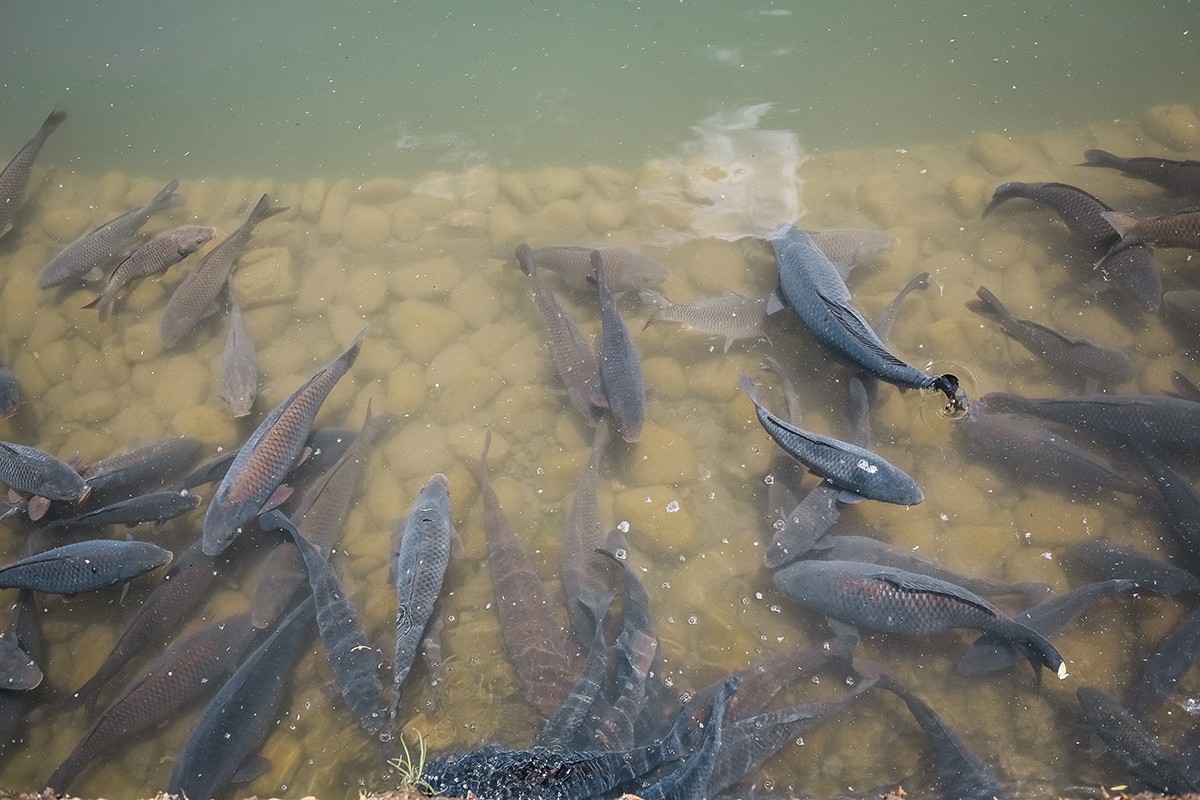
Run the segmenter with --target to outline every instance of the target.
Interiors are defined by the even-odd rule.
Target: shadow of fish
[[[91,540],[62,546],[27,557],[0,569],[0,588],[25,588],[44,593],[61,594],[73,594],[96,590],[129,580],[163,566],[171,560],[172,552],[148,542],[107,540]]]
[[[206,555],[217,555],[225,549],[241,531],[242,526],[255,516],[280,485],[301,454],[317,413],[330,392],[357,359],[367,328],[363,328],[345,351],[318,372],[269,414],[241,447],[217,489],[207,510],[203,526],[203,545]]]
[[[1087,149],[1084,153],[1085,161],[1077,166],[1108,168],[1117,170],[1128,176],[1149,182],[1165,190],[1173,196],[1191,196],[1200,199],[1200,161],[1192,160],[1175,160],[1153,157],[1121,157],[1099,149]]]
[[[96,308],[101,322],[109,322],[117,297],[133,282],[158,274],[179,263],[198,250],[215,235],[215,228],[200,226],[183,226],[159,235],[134,251],[118,264],[104,288],[94,299],[82,308]]]
[[[0,173],[0,239],[13,229],[14,224],[13,220],[25,194],[33,165],[41,148],[49,136],[66,119],[67,113],[56,108],[45,120],[31,139],[26,142]]]
[[[126,212],[91,231],[70,244],[55,256],[42,268],[37,280],[37,288],[45,290],[77,278],[97,280],[103,277],[101,267],[126,249],[143,226],[157,213],[182,204],[184,199],[175,194],[179,184],[178,179],[173,179],[143,206]]]

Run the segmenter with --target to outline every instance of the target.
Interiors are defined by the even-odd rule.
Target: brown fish
[[[200,226],[183,226],[162,234],[140,247],[123,260],[112,273],[107,284],[97,297],[82,308],[97,308],[101,322],[107,322],[110,318],[117,297],[130,283],[162,272],[183,260],[196,251],[211,239],[215,233],[215,228]]]
[[[346,351],[320,370],[269,414],[241,448],[217,489],[205,516],[203,527],[203,551],[213,557],[226,549],[248,521],[258,514],[300,456],[316,415],[327,396],[356,360],[367,328],[363,328]]]
[[[66,118],[66,112],[56,109],[46,119],[37,132],[17,153],[0,173],[0,239],[11,231],[14,225],[13,220],[26,191],[33,164],[41,148],[48,137]]]
[[[168,301],[160,325],[160,336],[164,348],[171,348],[180,342],[200,321],[218,310],[217,298],[233,270],[238,252],[248,239],[257,224],[267,218],[285,211],[287,207],[271,207],[268,196],[264,194],[250,213],[245,222],[209,252],[179,285]]]
[[[1160,247],[1170,248],[1175,247],[1200,250],[1200,210],[1191,209],[1183,211],[1147,218],[1140,218],[1124,212],[1104,212],[1101,216],[1120,234],[1120,238],[1113,250],[1124,248],[1139,243],[1145,243]]]

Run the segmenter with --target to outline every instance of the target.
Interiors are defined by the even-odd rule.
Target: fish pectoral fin
[[[781,291],[777,288],[768,296],[767,301],[766,312],[768,316],[773,315],[787,307],[782,298]]]
[[[842,489],[838,494],[836,498],[837,502],[844,504],[856,504],[867,499],[863,496],[850,490]]]
[[[234,783],[249,783],[269,770],[271,766],[271,761],[260,755],[255,755],[250,757],[240,765],[238,769],[230,780]]]
[[[264,511],[270,511],[276,509],[286,501],[292,494],[294,490],[290,485],[282,484],[274,490],[262,507]]]
[[[98,282],[106,279],[107,276],[104,270],[97,266],[95,266],[88,270],[82,277],[83,280],[87,282]]]

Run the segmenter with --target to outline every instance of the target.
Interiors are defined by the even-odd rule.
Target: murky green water
[[[856,302],[870,317],[917,271],[933,272],[935,287],[908,302],[893,335],[897,351],[918,365],[931,360],[972,375],[979,389],[1053,395],[1070,390],[963,306],[985,284],[1023,315],[1132,351],[1140,371],[1126,390],[1161,391],[1188,360],[1156,318],[1127,326],[1074,290],[1084,271],[1043,214],[1016,209],[981,222],[978,214],[997,182],[1018,179],[1075,182],[1119,206],[1165,209],[1156,192],[1108,173],[1072,168],[1086,146],[1139,155],[1200,143],[1184,109],[1147,111],[1157,103],[1200,104],[1188,77],[1194,10],[1187,2],[1130,12],[1113,4],[1044,9],[774,4],[731,11],[721,3],[499,9],[358,4],[352,13],[271,3],[177,8],[134,2],[122,10],[49,3],[0,11],[0,157],[15,151],[57,101],[71,116],[44,149],[20,231],[0,242],[2,347],[30,398],[0,436],[90,461],[138,440],[189,433],[215,449],[238,444],[270,408],[349,342],[365,320],[373,326],[360,359],[329,400],[320,420],[357,428],[368,406],[395,419],[375,450],[337,563],[377,645],[389,653],[395,600],[388,577],[388,535],[430,472],[446,472],[465,549],[447,578],[444,707],[432,707],[426,672],[415,672],[403,707],[435,750],[494,740],[525,745],[538,726],[502,656],[484,557],[481,508],[465,462],[478,458],[486,426],[494,433],[492,461],[500,496],[549,580],[555,578],[562,525],[591,440],[553,377],[525,280],[510,261],[513,245],[605,240],[646,249],[672,270],[662,290],[673,299],[731,291],[759,297],[774,287],[772,269],[734,243],[684,233],[718,155],[697,125],[714,114],[772,102],[758,129],[791,132],[812,157],[799,168],[806,227],[885,227],[900,240],[895,252],[852,276]],[[733,346],[659,326],[639,330],[646,311],[627,303],[652,394],[643,442],[612,450],[601,494],[604,523],[630,522],[631,553],[651,596],[668,682],[681,694],[766,655],[821,639],[824,627],[786,605],[759,564],[770,533],[763,519],[770,446],[736,385],[739,371],[756,377],[773,409],[783,401],[759,363],[769,353],[795,371],[810,428],[845,436],[837,371],[799,334]],[[871,525],[881,536],[966,572],[1070,587],[1055,558],[1063,544],[1092,536],[1155,548],[1161,531],[1126,499],[1073,500],[1010,482],[960,458],[935,399],[886,391],[874,422],[878,450],[919,480],[928,500],[910,509],[862,503],[845,513],[841,526]],[[260,225],[234,277],[265,376],[256,415],[234,422],[216,399],[224,319],[213,319],[176,351],[163,354],[157,340],[160,309],[182,272],[139,285],[106,326],[82,307],[90,291],[37,292],[33,279],[46,259],[84,230],[143,200],[176,175],[188,205],[151,222],[151,233],[193,220],[229,232],[264,191],[293,210]],[[972,682],[953,673],[967,635],[914,642],[875,638],[867,646],[1033,797],[1121,774],[1083,760],[1075,687],[1125,685],[1141,649],[1179,616],[1175,605],[1144,597],[1099,605],[1057,641],[1073,676],[1035,692],[1027,672]],[[93,673],[150,582],[141,580],[123,601],[118,591],[38,602],[47,643],[46,680],[26,724],[26,743],[0,761],[0,787],[38,788],[86,727],[54,704]],[[338,797],[385,786],[382,757],[328,690],[329,669],[314,646],[297,673],[289,717],[265,747],[274,767],[243,794]],[[910,774],[921,737],[900,704],[883,698],[788,747],[759,776],[768,790],[829,797]],[[163,788],[193,716],[165,727],[88,772],[73,788],[86,795],[129,796]],[[256,579],[250,563],[215,592],[202,617],[210,620],[246,608]],[[199,515],[150,533],[180,553],[198,529]],[[587,296],[556,284],[589,333],[599,325]],[[1187,283],[1186,256],[1163,253],[1167,289]],[[1170,703],[1155,719],[1173,742],[1190,724]],[[5,538],[3,559],[15,559],[24,547],[16,532]],[[1006,144],[980,131],[1024,132]],[[1177,697],[1200,691],[1191,679]]]

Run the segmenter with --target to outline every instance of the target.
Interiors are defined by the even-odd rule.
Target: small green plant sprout
[[[423,775],[427,752],[426,742],[423,736],[417,731],[415,753],[411,751],[403,735],[398,736],[399,742],[403,751],[402,755],[389,760],[388,764],[397,771],[398,776],[401,786],[428,795],[434,795],[438,792],[426,781]]]

